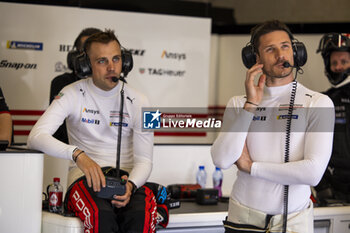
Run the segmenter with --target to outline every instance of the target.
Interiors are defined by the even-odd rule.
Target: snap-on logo
[[[20,69],[37,69],[37,64],[33,63],[29,63],[15,62],[11,62],[7,60],[1,60],[0,64],[0,68],[7,68],[19,70]]]

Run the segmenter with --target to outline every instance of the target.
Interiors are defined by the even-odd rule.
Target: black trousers
[[[112,205],[110,200],[98,198],[92,188],[89,188],[85,178],[83,178],[76,181],[69,189],[66,195],[65,202],[66,210],[72,212],[84,222],[84,233],[151,233],[155,232],[155,229],[160,212],[162,221],[160,225],[166,227],[168,220],[168,207],[164,204],[157,204],[156,195],[157,195],[158,185],[154,183],[147,183],[143,186],[139,188],[131,198],[129,203],[126,207],[120,208],[116,208]]]

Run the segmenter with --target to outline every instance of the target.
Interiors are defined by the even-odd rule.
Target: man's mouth
[[[284,64],[286,62],[288,62],[289,64],[289,62],[285,60],[285,61],[278,62],[276,65],[277,66],[280,68],[289,68],[290,67],[285,67]]]
[[[109,75],[111,76],[107,76],[106,78],[112,80],[113,79],[117,79],[117,76],[115,75]]]
[[[111,81],[116,83],[117,81],[118,83],[119,78],[116,76],[108,76],[107,78]]]

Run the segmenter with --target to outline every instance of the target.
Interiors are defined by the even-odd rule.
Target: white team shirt
[[[36,149],[55,157],[72,160],[72,150],[77,147],[82,150],[92,159],[102,167],[107,166],[115,167],[116,163],[116,156],[119,120],[121,81],[116,87],[109,91],[104,91],[97,87],[93,83],[92,78],[88,78],[76,82],[63,88],[59,95],[48,108],[32,129],[28,139],[28,148]],[[124,90],[124,101],[120,167],[130,173],[129,179],[132,180],[138,188],[145,183],[151,173],[153,154],[153,132],[142,132],[142,107],[150,107],[149,103],[146,97],[132,89],[125,83]],[[68,136],[70,145],[61,142],[52,136],[52,135],[63,122],[66,118]],[[77,168],[81,172],[73,178],[77,178],[83,173]],[[70,168],[75,168],[76,164],[72,163]]]
[[[252,160],[251,174],[239,170],[231,193],[231,197],[245,206],[274,215],[283,213],[283,185],[289,185],[289,213],[302,210],[308,207],[311,193],[310,186],[315,186],[320,180],[326,168],[331,155],[334,123],[334,105],[328,96],[309,90],[298,82],[292,118],[289,162],[284,164],[284,158],[286,139],[286,122],[292,87],[292,83],[287,85],[276,87],[265,87],[262,101],[254,114],[243,109],[246,98],[242,96],[234,97],[229,100],[225,111],[223,129],[214,143],[211,150],[213,160],[215,165],[225,169],[231,167],[241,155],[245,141],[247,141],[248,150]]]

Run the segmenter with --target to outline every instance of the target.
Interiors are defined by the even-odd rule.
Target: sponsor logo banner
[[[70,70],[67,65],[66,65],[63,63],[59,61],[60,62],[56,62],[55,67],[55,72],[69,72]]]
[[[88,113],[95,115],[95,114],[99,114],[99,110],[87,109],[89,108],[84,107],[83,112]]]
[[[177,61],[185,60],[186,58],[186,54],[184,53],[179,53],[171,52],[164,50],[163,51],[161,57],[162,58],[170,59],[179,60]]]
[[[142,74],[146,74],[145,73],[152,76],[166,76],[177,77],[181,77],[185,76],[186,71],[184,70],[173,70],[169,69],[155,68],[139,68],[139,72]]]
[[[94,119],[90,119],[83,117],[82,120],[82,122],[89,124],[95,124],[99,125],[100,124],[100,120]]]
[[[0,63],[0,68],[6,68],[18,70],[21,69],[35,69],[37,68],[37,64],[33,63],[32,64],[30,63],[14,62],[6,60],[1,60]]]
[[[16,41],[12,41],[8,40],[7,43],[7,48],[10,49],[18,49],[33,50],[42,51],[43,49],[43,43],[39,42],[32,42]]]
[[[133,56],[144,56],[144,55],[146,51],[147,50],[141,49],[128,49],[126,50],[130,51]]]
[[[119,126],[120,124],[120,122],[110,122],[110,126]],[[128,123],[123,122],[122,125],[122,127],[127,127],[128,125]]]
[[[72,50],[73,50],[74,46],[73,45],[61,44],[59,46],[59,52],[68,52]]]

